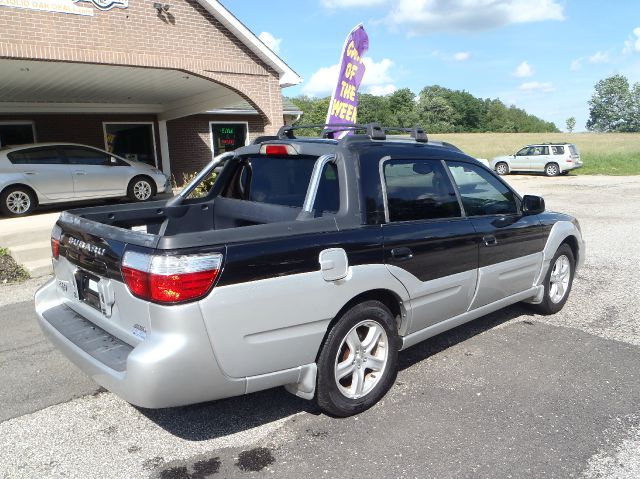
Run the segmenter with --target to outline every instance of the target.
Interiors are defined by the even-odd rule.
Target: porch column
[[[159,132],[159,138],[161,151],[162,165],[162,171],[167,175],[171,175],[171,166],[170,160],[168,140],[167,127],[167,120],[158,120]]]

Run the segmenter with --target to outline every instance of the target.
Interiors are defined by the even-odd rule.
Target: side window
[[[524,147],[516,153],[516,156],[527,156],[531,154],[533,153],[531,152],[532,148],[528,147]]]
[[[327,163],[324,167],[318,186],[314,205],[314,209],[317,215],[321,215],[323,213],[337,213],[340,206],[340,192],[337,166],[333,163]]]
[[[384,162],[383,169],[389,217],[389,222],[461,217],[461,210],[453,186],[441,162],[437,160],[428,160],[416,159],[414,160],[392,160]]]
[[[75,165],[91,165],[104,166],[109,165],[111,156],[108,154],[95,150],[77,147],[75,148],[68,147],[70,148],[64,148],[63,150],[70,164]]]
[[[460,162],[446,161],[457,185],[465,211],[468,216],[479,216],[501,214],[516,214],[518,210],[515,196],[513,192],[488,171],[478,166]]]
[[[548,146],[544,146],[539,149],[541,150],[540,153],[542,155],[549,155],[549,148]]]
[[[12,164],[28,164],[32,165],[45,164],[65,164],[64,158],[60,156],[59,151],[55,148],[39,148],[37,149],[23,150],[12,152],[7,155]]]
[[[563,155],[564,153],[564,147],[562,146],[552,146],[552,154],[555,155]]]

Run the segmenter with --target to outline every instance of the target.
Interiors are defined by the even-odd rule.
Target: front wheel
[[[508,165],[504,162],[501,162],[496,165],[495,170],[498,175],[506,175],[509,173],[509,169]]]
[[[316,400],[321,410],[333,416],[346,417],[363,412],[379,401],[387,392],[393,384],[397,375],[397,362],[400,343],[394,318],[388,308],[379,301],[366,301],[346,311],[330,331],[318,359],[317,395]]]
[[[153,180],[147,177],[140,176],[132,179],[127,189],[127,195],[129,199],[135,202],[138,202],[150,200],[156,193],[156,188]]]
[[[575,269],[575,260],[572,249],[566,244],[562,244],[558,249],[551,262],[544,280],[544,292],[543,301],[539,304],[531,305],[538,313],[546,315],[554,314],[560,311],[563,307],[568,299],[569,294],[571,290]]]

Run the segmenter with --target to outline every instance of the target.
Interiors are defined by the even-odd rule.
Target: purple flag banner
[[[326,123],[348,123],[355,124],[357,120],[358,90],[365,72],[365,66],[361,59],[368,49],[368,37],[362,24],[358,24],[349,34],[346,40],[341,59],[338,81],[330,102]],[[338,137],[344,136],[349,132],[340,132],[334,136]]]

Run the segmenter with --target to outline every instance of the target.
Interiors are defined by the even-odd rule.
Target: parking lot
[[[477,320],[406,350],[400,356],[401,369],[395,386],[380,403],[360,416],[337,420],[318,413],[312,404],[279,389],[184,408],[145,410],[131,406],[87,379],[46,341],[37,327],[32,300],[33,292],[46,278],[19,285],[0,285],[0,478],[89,477],[165,478],[246,477],[531,477],[640,478],[640,264],[640,221],[636,209],[640,202],[640,177],[569,176],[553,178],[517,175],[506,177],[520,193],[543,194],[548,208],[578,216],[586,242],[586,264],[577,276],[569,302],[557,316],[535,316],[525,305],[516,305]]]

